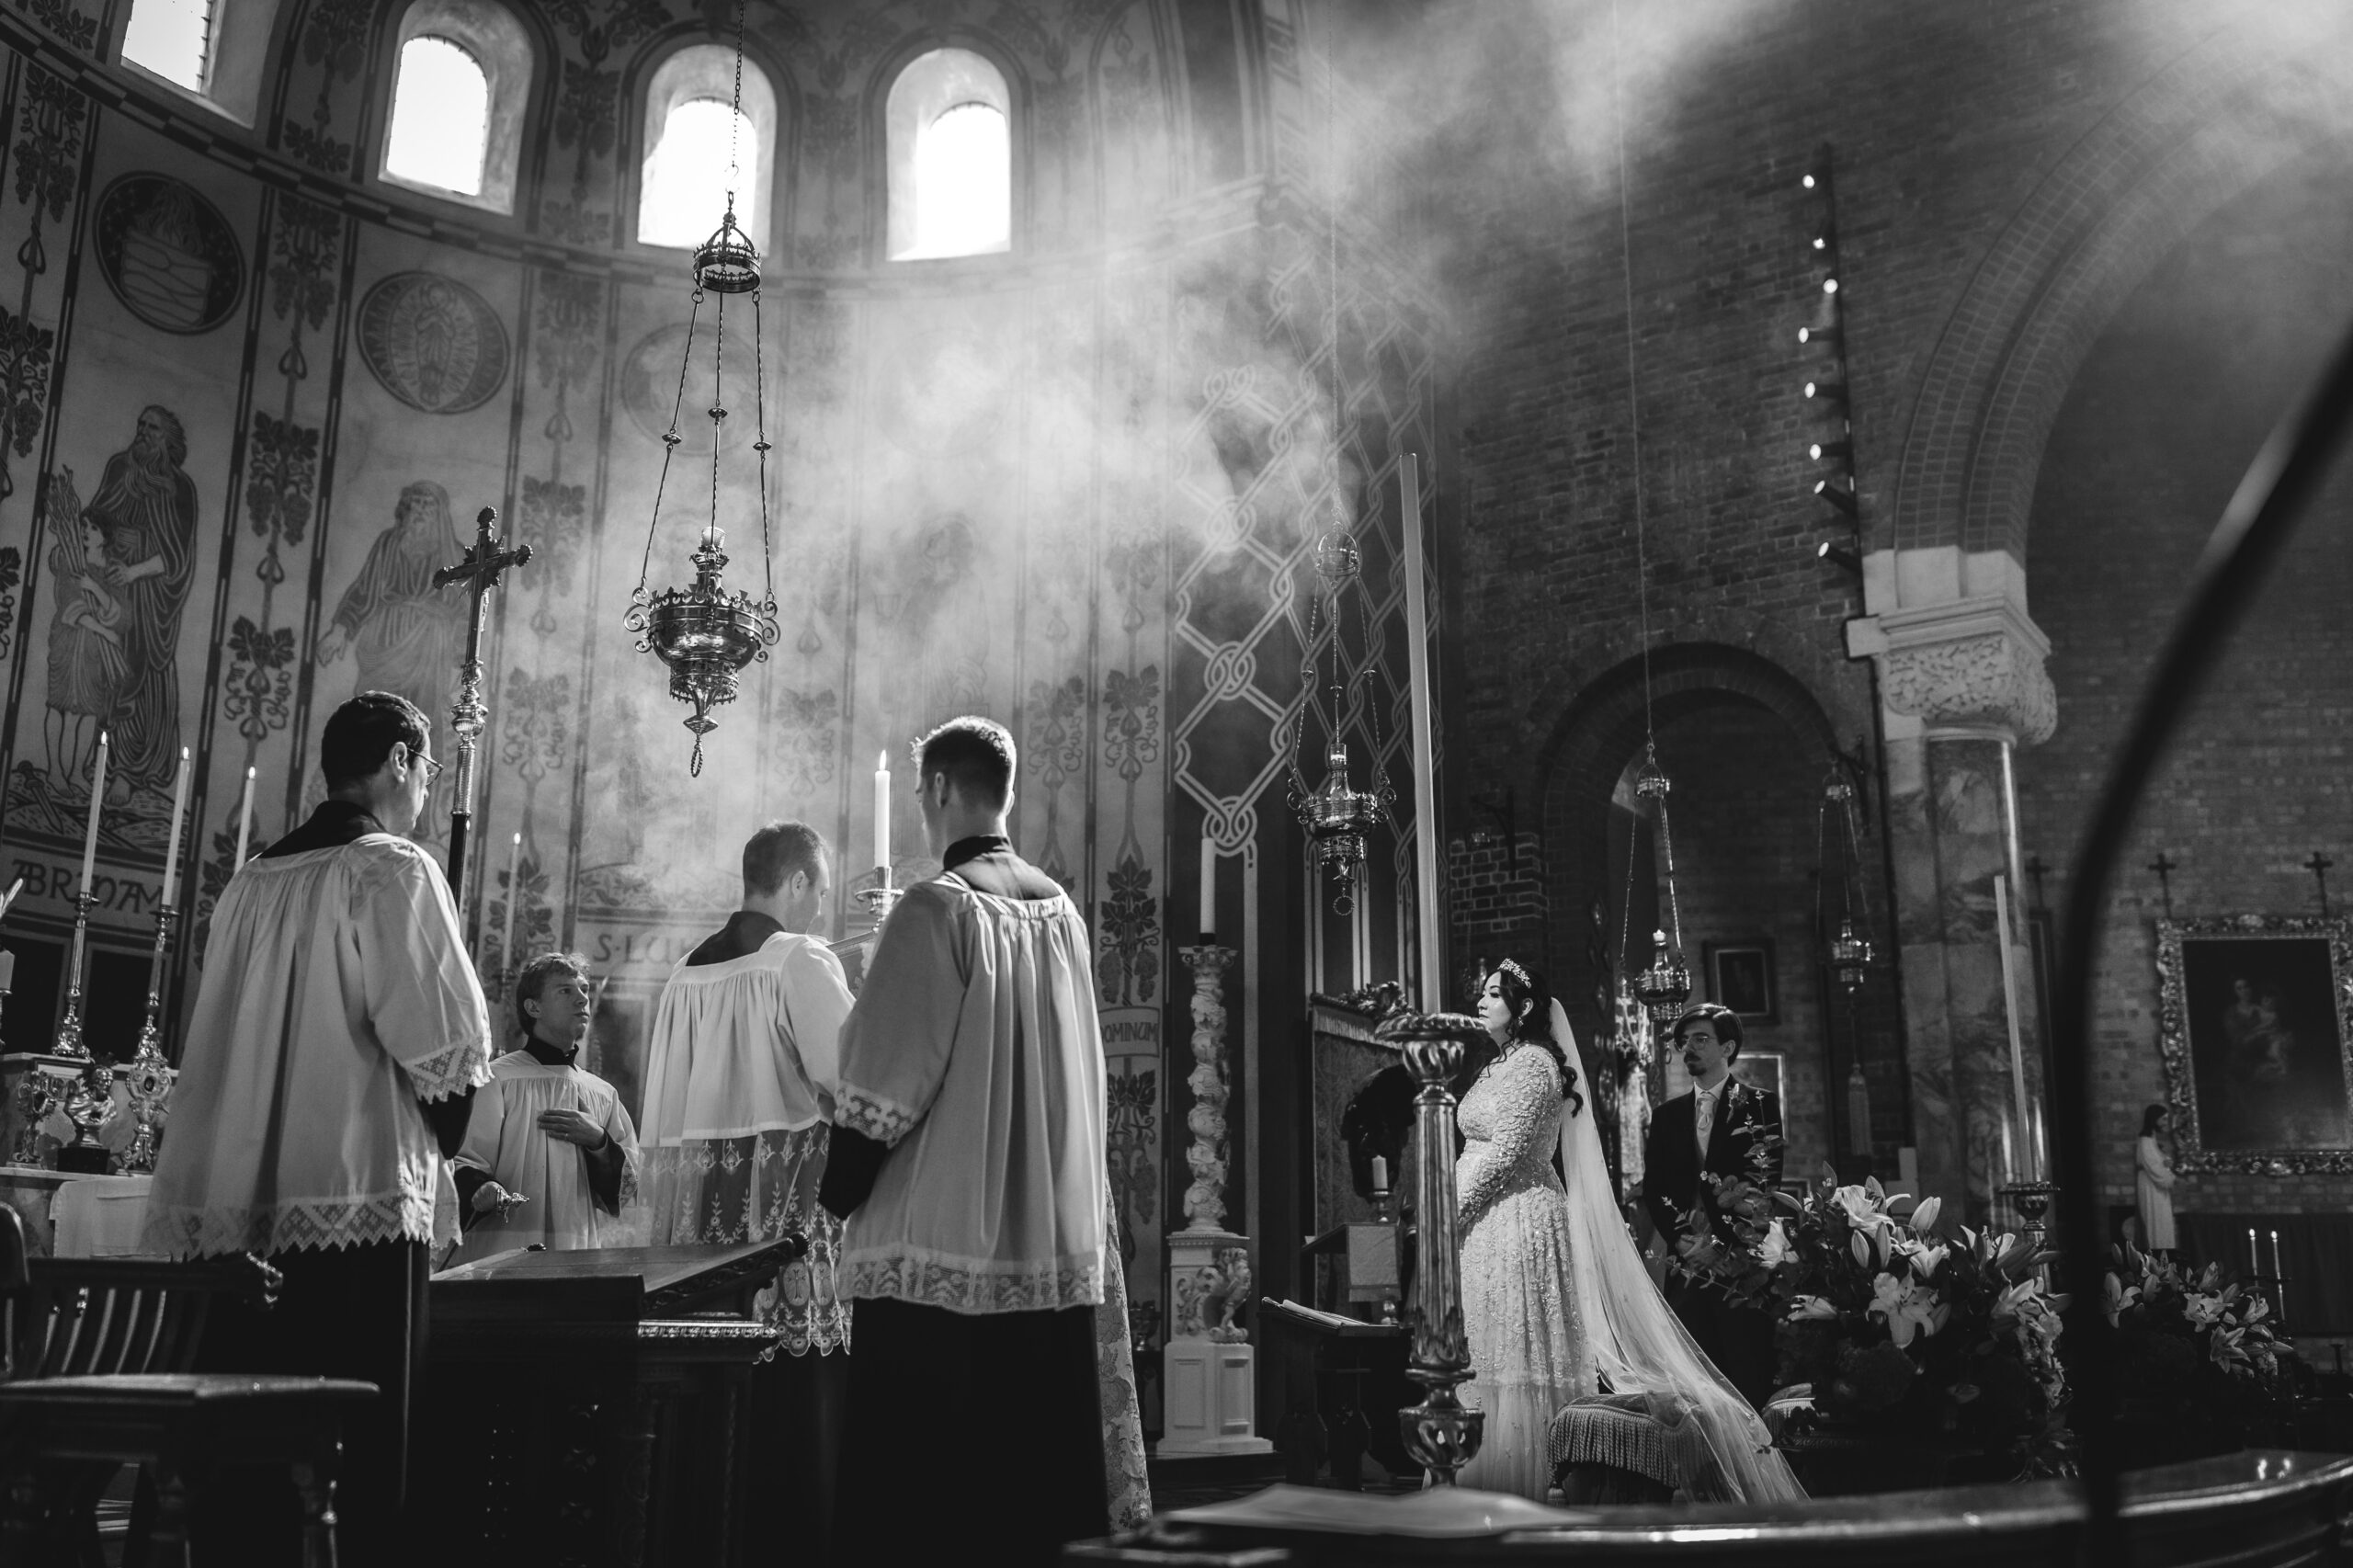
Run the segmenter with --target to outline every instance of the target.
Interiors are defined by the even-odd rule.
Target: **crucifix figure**
[[[2171,919],[2173,914],[2170,896],[2169,873],[2178,867],[2178,863],[2170,860],[2162,848],[2157,858],[2147,867],[2159,877],[2165,918]]]
[[[438,571],[431,581],[436,590],[459,584],[472,597],[459,696],[449,713],[457,747],[447,878],[453,899],[462,911],[462,892],[476,747],[488,716],[483,700],[481,648],[486,596],[506,568],[525,565],[533,554],[529,544],[501,550],[494,531],[499,514],[494,507],[484,506],[478,515],[476,538],[459,563]]]
[[[2335,863],[2316,849],[2303,868],[2313,872],[2316,880],[2322,918],[2328,919],[2331,914],[2325,881],[2325,871],[2333,867]]]

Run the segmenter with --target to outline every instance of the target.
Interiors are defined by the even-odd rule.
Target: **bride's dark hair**
[[[1537,1045],[1551,1054],[1562,1072],[1563,1098],[1570,1105],[1572,1115],[1581,1111],[1585,1102],[1578,1089],[1578,1072],[1551,1034],[1550,1018],[1552,998],[1540,974],[1506,957],[1486,976],[1497,981],[1511,1017],[1510,1035],[1516,1040]]]

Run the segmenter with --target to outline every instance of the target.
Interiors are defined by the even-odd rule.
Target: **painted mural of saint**
[[[58,589],[49,638],[47,738],[53,775],[70,780],[85,779],[93,764],[97,731],[112,712],[126,680],[122,596],[106,581],[105,569],[114,563],[111,540],[101,519],[81,512],[78,501],[60,504],[72,491],[72,472],[66,468],[62,486],[52,486],[47,517],[55,540],[48,560]]]
[[[84,506],[68,468],[53,478],[49,516],[62,536],[69,517],[77,530],[70,551],[61,539],[57,558],[60,590],[51,650],[52,724],[74,732],[52,736],[52,758],[70,778],[87,764],[74,755],[81,728],[71,722],[104,696],[111,744],[108,797],[119,804],[142,787],[164,793],[172,787],[181,742],[176,655],[181,619],[193,575],[198,510],[197,486],[184,469],[188,449],[181,420],[159,404],[142,409],[130,447],[108,459],[97,490]],[[59,655],[97,655],[103,666],[61,679],[56,665]]]
[[[440,729],[462,651],[469,598],[464,593],[438,593],[431,585],[435,571],[457,562],[465,548],[452,528],[447,494],[440,484],[418,480],[403,488],[392,524],[379,535],[359,572],[344,593],[329,624],[314,644],[320,665],[335,664],[347,648],[353,652],[358,671],[357,690],[386,690],[409,699]]]

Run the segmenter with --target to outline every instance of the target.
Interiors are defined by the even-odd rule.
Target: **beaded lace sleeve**
[[[1562,1103],[1558,1071],[1548,1051],[1533,1047],[1520,1047],[1492,1067],[1486,1087],[1496,1102],[1490,1112],[1494,1133],[1488,1140],[1470,1142],[1457,1165],[1458,1217],[1465,1227],[1504,1193],[1512,1177],[1534,1160],[1549,1158]]]

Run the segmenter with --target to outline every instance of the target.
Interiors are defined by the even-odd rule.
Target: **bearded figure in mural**
[[[111,739],[108,798],[119,804],[142,787],[165,792],[173,783],[181,743],[176,655],[181,619],[193,575],[198,511],[196,485],[185,471],[188,444],[180,419],[160,405],[142,410],[131,446],[108,460],[97,492],[84,506],[68,468],[52,477],[49,512],[62,537],[66,517],[76,523],[72,561],[61,562],[59,608],[50,652],[54,665],[64,642],[79,642],[85,653],[103,655],[63,684],[52,667],[51,702],[65,715],[103,710]],[[69,773],[87,760],[67,759]]]
[[[379,535],[359,572],[343,595],[329,625],[314,644],[319,665],[332,665],[351,648],[358,668],[357,690],[386,690],[406,698],[426,713],[438,730],[444,721],[464,637],[468,597],[437,592],[431,583],[436,571],[457,561],[464,548],[452,528],[446,491],[438,483],[417,481],[401,492],[393,523]]]

